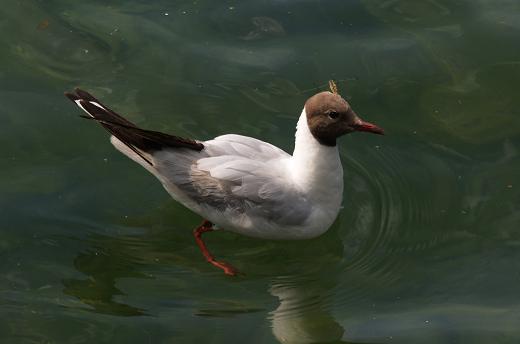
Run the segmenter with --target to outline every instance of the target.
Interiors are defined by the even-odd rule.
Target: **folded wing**
[[[177,187],[190,198],[203,206],[208,206],[223,212],[229,212],[237,214],[246,214],[252,217],[258,216],[285,225],[302,223],[307,217],[309,213],[309,203],[301,192],[290,183],[291,178],[287,177],[288,169],[286,165],[290,155],[275,146],[253,138],[236,135],[224,135],[212,140],[204,142],[205,149],[201,153],[206,156],[197,156],[192,153],[170,150],[154,155],[154,164],[163,177],[169,182],[165,186],[172,194]],[[186,160],[187,165],[181,166],[177,163],[187,156],[192,156]]]

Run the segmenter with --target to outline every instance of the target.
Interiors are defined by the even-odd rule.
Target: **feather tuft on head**
[[[331,92],[335,94],[339,94],[338,91],[338,89],[336,84],[333,80],[329,80],[329,87]]]

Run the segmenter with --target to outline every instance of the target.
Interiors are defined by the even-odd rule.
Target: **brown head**
[[[329,146],[335,146],[337,138],[345,134],[357,131],[364,131],[382,135],[384,130],[373,124],[361,120],[352,109],[347,101],[342,98],[339,94],[326,91],[317,94],[308,99],[305,104],[305,109],[307,117],[307,123],[311,133],[321,144]]]

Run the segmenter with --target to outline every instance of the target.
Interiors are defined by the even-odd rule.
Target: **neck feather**
[[[307,116],[304,108],[298,122],[295,138],[295,148],[293,154],[291,167],[295,182],[305,189],[319,189],[326,192],[333,188],[339,189],[338,191],[341,195],[343,186],[343,172],[338,150],[338,146],[329,146],[321,144],[312,134],[309,129],[307,122]]]

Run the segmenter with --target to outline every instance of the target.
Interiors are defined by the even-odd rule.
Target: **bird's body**
[[[382,129],[360,120],[345,100],[335,93],[322,92],[308,99],[298,121],[293,155],[270,144],[254,138],[233,134],[223,135],[207,141],[187,139],[139,128],[102,104],[87,92],[77,89],[75,94],[69,93],[65,94],[89,115],[85,118],[97,120],[112,135],[111,142],[121,152],[144,167],[156,177],[175,200],[207,219],[194,233],[198,244],[208,260],[229,274],[235,274],[235,270],[227,264],[215,261],[201,240],[201,233],[212,230],[212,223],[223,229],[254,237],[269,239],[307,239],[321,235],[331,226],[338,214],[342,202],[343,186],[343,171],[336,142],[337,137],[353,131],[370,131],[382,135]]]
[[[118,150],[140,164],[158,178],[171,196],[176,200],[221,228],[249,236],[267,239],[306,239],[318,236],[327,230],[336,218],[340,207],[343,189],[343,171],[337,147],[322,146],[312,137],[305,121],[306,115],[302,112],[296,135],[296,146],[293,156],[268,143],[249,137],[231,134],[220,136],[214,139],[200,142],[204,145],[204,150],[196,151],[186,148],[166,149],[155,152],[148,157],[152,166],[113,135],[111,141]]]

